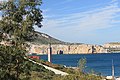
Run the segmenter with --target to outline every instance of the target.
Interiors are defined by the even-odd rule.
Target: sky
[[[102,44],[110,42],[120,42],[120,0],[43,0],[43,5],[42,3],[41,9],[43,12],[43,16],[44,18],[42,23],[43,25],[43,27],[38,29],[39,28],[35,27],[36,31],[46,33],[51,36],[63,41],[70,42],[84,43],[91,44]]]
[[[43,14],[42,12],[44,18],[42,23],[44,27],[40,28],[35,27],[35,30],[41,32],[45,33],[53,37],[66,42],[78,43],[95,44],[102,44],[110,42],[120,42],[120,0],[42,0],[43,2],[42,6],[40,7],[43,12]],[[1,1],[8,1],[6,0],[0,0]]]

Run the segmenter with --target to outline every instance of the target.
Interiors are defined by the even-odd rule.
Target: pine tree
[[[29,65],[27,63],[29,62],[23,57],[26,57],[26,53],[27,53],[26,49],[26,45],[25,41],[28,40],[32,40],[34,35],[34,26],[42,27],[42,26],[41,22],[43,18],[42,15],[42,10],[41,12],[40,7],[42,3],[42,1],[40,0],[8,0],[10,1],[0,4],[0,10],[2,13],[2,19],[0,21],[0,41],[5,41],[9,43],[9,45],[4,45],[0,44],[0,80],[16,80],[20,79],[20,75],[23,74],[28,75],[30,71],[29,70]]]

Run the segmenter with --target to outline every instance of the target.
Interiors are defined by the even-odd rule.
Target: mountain
[[[47,34],[39,32],[38,33],[36,30],[35,35],[32,41],[28,41],[31,43],[36,44],[60,44],[73,45],[74,44],[75,45],[79,45],[84,43],[75,43],[65,42],[52,37],[53,36],[50,36]]]
[[[30,42],[34,44],[67,44],[67,42],[61,41],[50,36],[44,33],[39,32],[35,32],[35,35],[33,40],[31,41]]]

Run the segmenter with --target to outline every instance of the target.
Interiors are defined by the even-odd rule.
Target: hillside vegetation
[[[50,36],[50,35],[43,33],[39,32],[35,32],[34,35],[30,41],[27,41],[34,44],[60,44],[73,45],[79,45],[84,43],[74,43],[66,42],[62,41]]]
[[[39,32],[35,32],[34,35],[33,39],[30,41],[31,43],[38,44],[65,44],[65,42],[61,41],[50,36],[44,33]]]
[[[99,75],[93,75],[93,73],[88,73],[90,74],[84,73],[79,69],[77,67],[76,69],[70,68],[65,68],[64,66],[50,63],[46,61],[39,60],[35,60],[35,61],[40,62],[45,65],[50,66],[52,67],[68,73],[69,73],[69,75],[63,76],[62,76],[58,74],[56,74],[48,70],[47,70],[43,67],[36,64],[35,66],[35,64],[31,66],[31,74],[28,78],[28,80],[99,80],[103,79],[103,77]],[[26,77],[22,75],[21,78],[23,80],[25,79],[26,80],[24,77]]]

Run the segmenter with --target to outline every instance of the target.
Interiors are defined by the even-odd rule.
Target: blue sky
[[[38,31],[46,33],[58,39],[69,42],[74,42],[92,44],[103,44],[109,42],[120,42],[120,0],[43,0],[43,4],[42,4],[41,8],[43,11],[44,20],[43,21],[43,27],[39,29],[37,27],[36,30]]]
[[[43,0],[43,5],[42,3],[41,9],[43,12],[43,16],[44,18],[42,24],[43,22],[43,26],[44,27],[40,28],[35,27],[36,31],[46,33],[60,40],[68,42],[86,43],[89,44],[103,44],[109,42],[120,42],[120,0]]]

